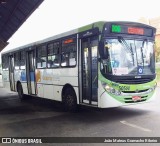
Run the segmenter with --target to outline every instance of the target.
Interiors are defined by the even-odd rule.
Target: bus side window
[[[71,66],[75,66],[76,64],[76,47],[74,43],[71,47],[70,45],[70,52],[71,50],[69,57],[69,65]]]
[[[46,47],[44,44],[43,46],[39,46],[36,51],[37,51],[37,68],[46,68],[46,64],[47,58],[46,60],[47,56],[46,58],[47,53],[46,55],[47,50],[46,52]]]
[[[15,68],[17,71],[19,69],[20,63],[20,52],[16,52],[14,55]]]
[[[3,55],[2,58],[2,69],[4,70],[8,70],[9,66],[9,64],[8,55]]]
[[[20,54],[20,69],[25,69],[25,51],[21,51]]]
[[[74,39],[70,39],[63,41],[62,49],[61,62],[61,66],[64,67],[71,66],[75,66],[76,64],[76,42],[75,44]],[[71,44],[69,41],[71,41],[72,40]]]
[[[60,51],[60,46],[59,42],[57,42],[55,43],[49,44],[48,47],[48,63],[47,64],[48,68],[55,67],[59,67],[60,58],[59,49]]]

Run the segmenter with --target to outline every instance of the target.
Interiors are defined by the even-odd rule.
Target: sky
[[[137,21],[141,17],[150,18],[154,18],[160,16],[160,11],[159,0],[45,0],[38,8],[24,23],[12,37],[8,40],[9,44],[3,51],[9,50],[17,47],[25,45],[29,43],[44,39],[48,37],[74,29],[94,22],[99,21]]]

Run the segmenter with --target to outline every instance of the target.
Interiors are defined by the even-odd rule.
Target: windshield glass
[[[102,72],[106,74],[119,75],[150,75],[155,73],[155,66],[154,47],[154,42],[146,40],[146,39],[143,40],[125,39],[121,37],[119,37],[115,39],[106,39],[104,43],[104,48],[101,67]]]

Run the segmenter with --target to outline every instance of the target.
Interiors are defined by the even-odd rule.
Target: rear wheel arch
[[[20,81],[17,81],[16,87],[18,94],[19,97],[22,101],[25,97],[25,96],[23,92],[23,88],[22,85]]]
[[[62,92],[62,96],[61,94],[62,98],[62,101],[64,105],[66,110],[72,111],[76,111],[77,109],[77,102],[78,104],[77,100],[77,96],[75,91],[72,85],[68,84],[67,84],[63,87]]]
[[[18,93],[18,87],[20,83],[21,85],[21,82],[19,81],[17,81],[16,86],[16,90]]]

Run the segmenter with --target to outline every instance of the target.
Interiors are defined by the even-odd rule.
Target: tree
[[[155,43],[155,54],[156,62],[159,62],[160,60],[160,38],[157,37]]]

